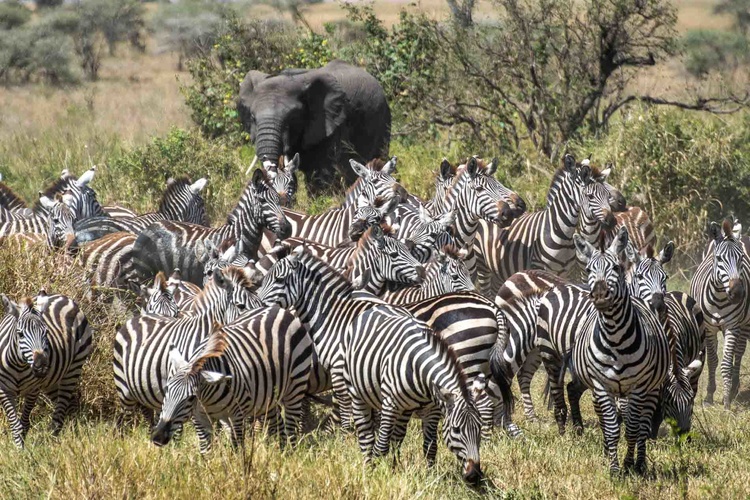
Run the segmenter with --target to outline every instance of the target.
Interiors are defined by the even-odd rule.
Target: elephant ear
[[[251,70],[246,75],[240,86],[239,98],[237,104],[238,112],[243,123],[247,124],[250,111],[245,104],[251,97],[258,84],[269,77],[271,75],[255,70]]]
[[[307,104],[308,116],[303,138],[304,145],[310,147],[333,135],[346,119],[346,96],[336,80],[332,76],[325,74],[319,74],[309,81],[303,92],[303,98]]]

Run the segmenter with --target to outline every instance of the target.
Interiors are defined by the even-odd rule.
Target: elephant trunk
[[[269,124],[259,124],[255,137],[256,153],[263,166],[267,166],[268,161],[277,164],[279,158],[283,152],[284,147],[283,140],[283,129],[280,124],[274,123]]]

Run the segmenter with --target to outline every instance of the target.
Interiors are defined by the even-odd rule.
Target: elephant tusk
[[[258,157],[259,156],[255,155],[250,165],[247,170],[246,169],[245,175],[249,175],[251,171],[255,165],[258,159]]]

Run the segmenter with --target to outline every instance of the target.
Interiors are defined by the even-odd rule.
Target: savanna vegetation
[[[78,175],[92,163],[100,166],[93,186],[103,203],[121,203],[141,213],[155,208],[167,177],[181,175],[210,179],[204,194],[212,221],[221,221],[238,197],[254,152],[237,119],[235,104],[239,83],[249,68],[273,72],[288,67],[317,67],[337,57],[362,65],[382,82],[394,115],[391,153],[399,157],[399,179],[411,192],[431,196],[432,174],[442,159],[477,154],[501,159],[500,179],[524,197],[531,210],[542,206],[551,175],[564,151],[614,166],[611,182],[651,215],[660,241],[675,240],[678,258],[671,265],[670,286],[684,290],[704,247],[706,222],[729,213],[750,221],[750,113],[746,110],[750,1],[501,0],[428,0],[416,6],[378,1],[374,5],[294,2],[218,4],[195,0],[166,5],[125,0],[83,0],[76,4],[2,2],[0,11],[0,174],[29,201],[65,167]],[[57,439],[48,435],[49,404],[37,409],[25,451],[15,450],[4,420],[0,419],[0,498],[173,498],[361,497],[376,498],[438,498],[483,496],[515,498],[570,497],[590,498],[741,497],[750,495],[747,393],[741,393],[734,411],[697,407],[690,443],[667,434],[651,445],[648,477],[610,480],[601,452],[601,438],[588,398],[584,398],[587,427],[583,437],[558,436],[551,412],[542,411],[540,423],[517,419],[527,436],[513,441],[499,433],[481,447],[488,484],[483,491],[470,491],[461,482],[452,456],[442,448],[436,469],[426,470],[415,423],[396,464],[384,459],[372,470],[364,469],[354,436],[309,435],[297,449],[284,451],[257,434],[237,453],[224,441],[207,457],[199,457],[193,429],[178,443],[156,450],[137,421],[120,435],[113,424],[117,409],[111,378],[111,345],[115,328],[128,317],[127,302],[88,299],[81,270],[35,251],[20,254],[9,247],[0,249],[0,291],[18,297],[44,288],[76,298],[97,330],[95,350],[83,376],[80,412]],[[317,213],[338,202],[340,193],[309,200],[300,189],[299,208]],[[536,381],[537,408],[542,408],[541,381]],[[741,387],[750,381],[743,371]]]

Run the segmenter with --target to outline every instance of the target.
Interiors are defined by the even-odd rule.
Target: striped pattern
[[[255,169],[252,179],[248,183],[237,205],[229,215],[226,224],[215,229],[186,223],[163,221],[150,226],[139,234],[133,246],[132,253],[133,265],[140,281],[149,281],[159,271],[170,273],[176,268],[180,268],[184,280],[200,285],[203,281],[203,266],[196,254],[196,248],[207,240],[211,240],[216,246],[229,237],[241,242],[248,256],[252,257],[257,255],[263,228],[269,229],[282,239],[289,236],[290,225],[280,207],[278,194],[270,187],[262,171]]]
[[[86,219],[76,224],[76,238],[79,243],[94,240],[111,233],[123,231],[137,233],[154,223],[166,220],[178,221],[207,226],[208,222],[204,201],[200,194],[208,181],[203,178],[193,183],[187,178],[174,179],[170,178],[167,182],[167,187],[159,204],[159,209],[154,212],[130,218],[98,217]]]
[[[142,297],[145,302],[142,313],[171,317],[178,317],[179,308],[173,296],[173,292],[176,287],[173,285],[169,285],[166,276],[161,272],[157,274],[151,287],[143,287],[142,292]]]
[[[343,375],[352,400],[352,409],[360,447],[367,460],[387,454],[392,441],[397,450],[404,439],[410,418],[415,412],[423,418],[423,450],[429,466],[434,464],[437,450],[437,429],[440,416],[444,417],[443,440],[451,452],[461,461],[464,480],[473,484],[478,483],[482,478],[479,450],[481,435],[481,421],[472,396],[467,388],[466,379],[455,356],[426,323],[417,320],[406,310],[389,306],[377,306],[356,317],[344,334],[342,343],[343,357]],[[374,411],[380,412],[379,424],[375,430]]]
[[[579,400],[584,388],[592,389],[594,405],[604,437],[605,452],[609,459],[610,473],[617,473],[620,468],[617,453],[620,431],[616,399],[627,399],[625,418],[627,449],[623,467],[643,472],[646,465],[646,441],[650,434],[651,422],[658,403],[661,388],[669,372],[670,348],[667,336],[657,317],[641,299],[631,296],[621,265],[627,243],[627,230],[621,229],[613,243],[606,251],[600,252],[579,236],[575,237],[577,249],[587,264],[590,294],[574,286],[555,287],[541,298],[538,310],[537,334],[542,356],[550,381],[550,393],[555,406],[555,415],[560,432],[564,432],[567,413],[560,377],[563,360],[569,358],[574,380],[568,387],[573,422],[577,429],[582,428]]]
[[[233,445],[238,446],[243,442],[247,419],[263,417],[272,434],[280,433],[282,445],[288,440],[294,445],[300,425],[304,398],[308,385],[313,356],[312,340],[294,315],[277,307],[256,309],[242,316],[234,323],[220,327],[216,326],[208,338],[202,341],[192,355],[184,354],[176,348],[169,352],[169,377],[166,381],[164,399],[159,419],[152,434],[152,441],[159,446],[167,443],[192,413],[200,440],[200,449],[203,454],[211,448],[213,421],[227,418],[231,425]]]
[[[191,313],[177,318],[173,318],[148,314],[136,316],[127,321],[117,332],[114,343],[114,370],[115,384],[120,402],[126,412],[140,408],[148,413],[161,408],[169,370],[168,355],[173,345],[188,358],[194,354],[213,330],[214,323],[230,323],[247,311],[262,306],[252,291],[254,284],[249,282],[241,270],[229,269],[224,272],[219,270],[194,301]]]
[[[133,266],[131,254],[136,239],[136,235],[126,232],[111,233],[98,239],[80,246],[79,253],[82,265],[86,271],[88,280],[92,288],[119,288],[134,291],[138,290],[138,281]]]
[[[35,309],[32,300],[27,298],[18,305],[3,295],[2,299],[5,315],[0,322],[0,402],[8,419],[16,446],[22,447],[30,425],[29,418],[39,396],[46,393],[54,402],[51,429],[54,436],[59,433],[72,404],[83,364],[91,351],[92,333],[87,321],[74,301],[62,295],[48,296],[42,292],[36,299],[39,310]],[[24,400],[22,409],[18,412],[17,403],[19,396]]]
[[[504,281],[516,272],[528,269],[543,269],[559,274],[569,273],[575,261],[573,238],[582,211],[590,212],[597,218],[602,220],[612,218],[609,202],[609,193],[600,181],[600,173],[585,165],[577,164],[571,155],[565,155],[563,167],[556,172],[549,191],[547,207],[543,210],[522,215],[506,230],[496,225],[482,221],[479,226],[474,248],[478,256],[479,288],[483,294],[494,297]]]
[[[718,363],[717,333],[720,329],[724,332],[724,349],[721,365],[721,372],[724,389],[724,408],[729,409],[732,401],[739,391],[739,378],[741,362],[750,332],[750,302],[747,297],[750,286],[750,265],[747,254],[747,238],[737,239],[732,230],[733,221],[727,218],[720,226],[712,221],[710,228],[711,243],[702,261],[696,270],[691,281],[690,295],[694,297],[703,313],[706,324],[706,346],[708,366],[708,382],[705,402],[712,405],[716,384],[716,370]]]
[[[299,168],[300,162],[299,154],[297,152],[291,161],[286,162],[284,158],[280,158],[277,164],[272,163],[264,169],[271,180],[272,188],[278,193],[282,207],[292,207],[296,201],[296,195],[298,188],[298,180],[296,174]]]

